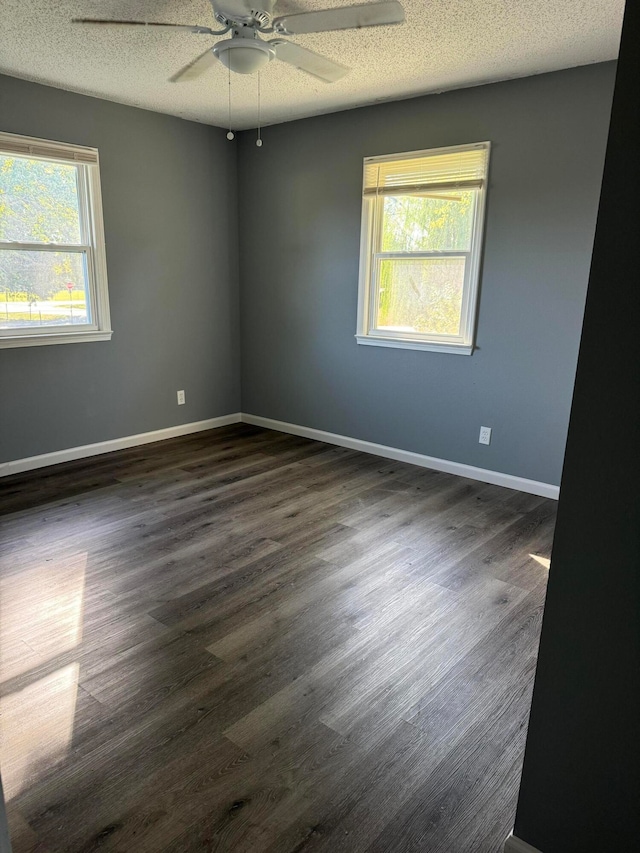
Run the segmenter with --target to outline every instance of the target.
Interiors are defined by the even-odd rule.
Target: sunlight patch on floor
[[[545,568],[548,569],[550,568],[550,559],[539,556],[535,554],[530,554],[529,556],[536,561]]]
[[[42,773],[65,756],[71,744],[74,724],[79,666],[78,661],[68,661],[82,640],[83,603],[87,554],[81,553],[65,559],[42,561],[34,566],[9,572],[0,581],[0,757],[6,799],[10,800],[31,784]]]
[[[73,732],[79,665],[75,663],[62,668],[24,688],[0,699],[0,742],[2,750],[2,773],[6,799],[10,800],[22,791],[45,770],[64,758],[71,743]]]

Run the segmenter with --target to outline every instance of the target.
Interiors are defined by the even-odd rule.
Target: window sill
[[[376,346],[428,351],[449,354],[465,355],[470,356],[473,352],[473,345],[441,343],[408,339],[375,337],[370,335],[364,335],[356,334],[355,336],[358,344],[372,346]]]
[[[59,344],[78,343],[94,341],[107,341],[111,339],[112,335],[112,330],[92,330],[84,332],[43,334],[27,336],[23,335],[0,337],[0,348],[5,348],[26,347]]]

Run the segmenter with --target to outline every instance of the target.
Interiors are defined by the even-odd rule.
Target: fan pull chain
[[[231,70],[229,66],[228,73],[228,106],[229,130],[227,134],[227,140],[234,140],[234,134],[231,127]]]
[[[260,86],[260,74],[258,71],[257,78],[257,94],[258,116],[257,138],[256,143],[256,147],[262,147],[263,142],[261,136],[261,109]]]

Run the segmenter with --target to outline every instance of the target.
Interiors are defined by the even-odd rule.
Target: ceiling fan
[[[258,71],[274,58],[285,62],[326,82],[335,82],[347,74],[350,68],[283,38],[303,34],[403,23],[404,19],[404,7],[396,0],[392,0],[297,13],[274,17],[272,10],[278,0],[210,0],[216,20],[223,26],[221,30],[213,30],[206,26],[134,21],[76,18],[71,22],[82,24],[155,27],[186,30],[199,35],[217,36],[232,32],[230,37],[220,41],[190,62],[170,78],[171,82],[182,82],[198,77],[218,60],[231,71],[243,74],[251,74]],[[261,34],[275,34],[276,38],[266,41],[261,38]]]

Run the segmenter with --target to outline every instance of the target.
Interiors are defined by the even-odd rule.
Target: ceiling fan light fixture
[[[269,62],[275,55],[275,49],[267,43],[257,40],[250,40],[246,38],[230,38],[217,43],[213,48],[213,52],[223,64],[233,72],[243,74],[251,74],[257,72]]]

